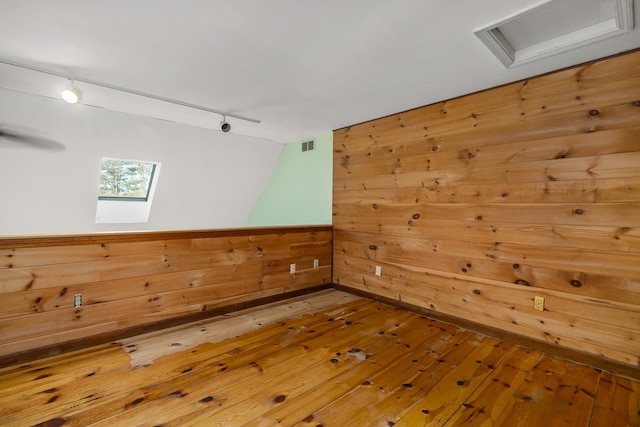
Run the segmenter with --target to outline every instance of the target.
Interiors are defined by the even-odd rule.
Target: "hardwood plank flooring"
[[[478,334],[393,307],[334,290],[329,290],[132,338],[115,343],[101,345],[0,370],[0,425],[5,426],[370,426],[639,426],[640,383]]]

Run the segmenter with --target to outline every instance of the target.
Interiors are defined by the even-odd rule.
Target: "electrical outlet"
[[[375,275],[377,276],[381,276],[381,266],[377,265],[376,267],[375,265]]]
[[[74,295],[74,308],[80,308],[82,305],[82,294],[79,293]]]
[[[318,269],[319,267],[319,261],[318,259],[314,259],[313,267],[314,269]]]
[[[296,265],[297,264],[293,263],[291,264],[290,265],[290,274],[295,274],[296,270]]]
[[[544,297],[536,296],[534,296],[534,303],[533,308],[536,310],[540,311],[544,311]]]

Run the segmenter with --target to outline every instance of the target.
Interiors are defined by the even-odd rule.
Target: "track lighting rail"
[[[109,89],[168,103],[182,106],[233,118],[254,123],[260,123],[261,121],[256,119],[195,104],[178,100],[118,86],[106,83],[78,77],[34,66],[24,64],[0,58],[0,63],[59,77],[89,84]]]

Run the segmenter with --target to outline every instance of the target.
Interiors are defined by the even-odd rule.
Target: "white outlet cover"
[[[314,259],[314,269],[317,269],[319,266],[319,261],[318,259]]]
[[[296,265],[297,264],[293,263],[291,264],[290,265],[290,273],[293,274],[296,272]]]
[[[378,264],[375,268],[375,275],[377,276],[381,276],[381,266],[378,266]]]

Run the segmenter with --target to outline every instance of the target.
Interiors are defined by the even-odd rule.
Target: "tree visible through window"
[[[154,176],[156,164],[151,162],[144,162],[129,160],[122,160],[103,158],[102,161],[100,177],[99,200],[122,200],[147,201]]]

